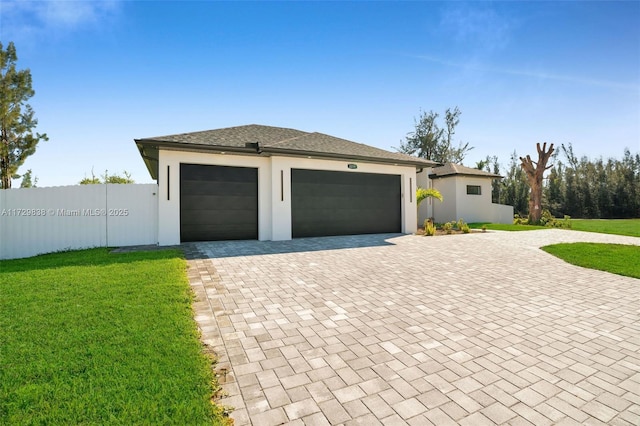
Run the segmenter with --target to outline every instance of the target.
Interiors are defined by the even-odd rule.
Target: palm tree
[[[441,194],[437,189],[431,188],[426,189],[424,188],[417,188],[416,193],[416,198],[417,206],[421,205],[421,202],[428,198],[436,198],[442,202],[443,198]]]

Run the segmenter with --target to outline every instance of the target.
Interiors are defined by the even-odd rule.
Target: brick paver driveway
[[[414,236],[380,235],[303,239],[286,242],[221,242],[187,245],[190,280],[196,294],[196,315],[204,341],[221,356],[217,368],[227,395],[220,403],[236,407],[232,415],[238,425],[306,424],[311,425],[342,424],[482,425],[487,424],[640,424],[640,280],[572,266],[538,249],[541,245],[570,241],[592,241],[640,244],[637,238],[558,230],[520,232],[496,232],[426,238]]]

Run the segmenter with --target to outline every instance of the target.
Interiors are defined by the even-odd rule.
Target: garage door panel
[[[230,196],[237,194],[246,194],[246,196],[253,196],[257,195],[257,189],[254,182],[224,182],[224,185],[219,185],[218,182],[206,180],[191,180],[189,181],[182,181],[182,188],[184,192],[193,195],[207,195]]]
[[[250,170],[258,170],[253,168],[205,165],[189,164],[183,164],[187,167],[182,174],[183,179],[186,181],[203,181],[218,182],[222,181],[227,182],[252,182],[252,174],[247,172]]]
[[[255,201],[255,197],[236,197],[212,196],[208,195],[200,196],[195,196],[192,195],[185,197],[184,201],[194,206],[193,210],[237,210],[241,211],[246,210],[253,210]]]
[[[188,238],[188,241],[210,241],[233,240],[245,239],[246,240],[255,239],[254,236],[258,229],[250,229],[245,226],[228,226],[224,228],[216,226],[197,225],[199,226],[186,226],[181,230],[181,234]]]
[[[215,212],[216,218],[211,217],[212,213],[208,210],[198,210],[196,211],[192,211],[185,213],[183,223],[194,225],[211,225],[213,218],[215,223],[222,222],[226,228],[226,226],[251,223],[253,219],[253,212],[249,212],[237,210],[223,211]]]
[[[372,233],[393,233],[401,231],[400,176],[396,175],[292,169],[292,237],[299,237],[329,235],[342,235]]]
[[[186,164],[181,164],[180,171],[180,219],[181,241],[206,241],[240,239],[258,239],[258,180],[257,168],[251,168]]]

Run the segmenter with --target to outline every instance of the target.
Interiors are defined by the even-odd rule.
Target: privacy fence
[[[157,244],[158,216],[157,184],[105,184],[39,188],[0,190],[0,259],[8,259],[26,257],[44,253],[74,249],[151,244]]]

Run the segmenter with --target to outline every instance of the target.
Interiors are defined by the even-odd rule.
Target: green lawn
[[[572,219],[572,229],[576,230],[612,234],[640,237],[640,219],[617,219],[613,220],[605,219]]]
[[[514,231],[527,231],[541,229],[548,229],[543,226],[525,225],[503,224],[497,224],[485,222],[479,222],[474,223],[468,223],[469,227],[473,229],[481,229],[484,224],[488,230]]]
[[[576,230],[592,232],[640,237],[640,219],[571,219],[572,230]],[[483,222],[479,223],[470,223],[469,226],[473,229],[480,229],[484,224],[488,230],[517,231],[524,231],[540,229],[550,229],[543,226],[505,224],[495,224]]]
[[[186,264],[178,251],[165,251],[109,255],[107,248],[82,251],[51,254],[27,259],[0,261],[0,424],[186,424],[201,425],[222,424],[221,410],[210,402],[216,386],[211,371],[211,360],[204,355],[191,309],[191,294],[185,272]]]
[[[569,243],[567,244],[558,244],[542,247],[542,250],[562,259],[567,262],[578,266],[605,271],[617,274],[636,278],[640,278],[640,246],[613,244],[587,243]]]

